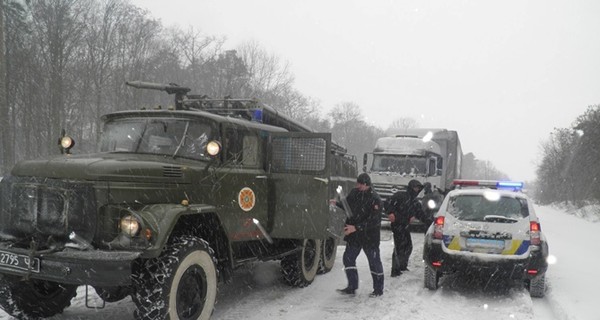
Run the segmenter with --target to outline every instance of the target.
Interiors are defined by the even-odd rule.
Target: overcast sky
[[[440,0],[431,1],[379,0],[358,1],[342,0],[134,0],[134,4],[147,9],[165,25],[193,26],[207,35],[226,36],[225,49],[232,49],[244,41],[255,40],[268,51],[289,62],[299,91],[320,101],[323,107],[322,117],[338,103],[351,101],[360,106],[367,121],[384,129],[396,118],[411,117],[418,121],[420,127],[446,128],[458,131],[464,152],[473,152],[479,160],[489,160],[500,170],[519,180],[529,180],[535,177],[535,164],[540,155],[540,142],[547,139],[554,127],[566,128],[591,105],[600,104],[600,0],[557,1],[539,0],[468,1]]]

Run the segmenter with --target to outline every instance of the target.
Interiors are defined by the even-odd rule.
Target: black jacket
[[[355,188],[350,191],[346,198],[348,205],[352,212],[352,217],[346,219],[346,224],[355,226],[357,231],[345,237],[345,241],[358,244],[362,246],[379,246],[380,242],[381,216],[382,204],[380,196],[370,188],[366,191],[362,192]],[[337,205],[342,208],[344,207],[338,200]]]
[[[405,228],[409,225],[411,217],[415,217],[421,220],[426,219],[426,216],[421,203],[417,198],[417,193],[411,188],[409,188],[405,191],[398,191],[390,198],[386,209],[388,214],[394,214],[396,218],[394,222],[390,225],[393,229],[398,228]]]

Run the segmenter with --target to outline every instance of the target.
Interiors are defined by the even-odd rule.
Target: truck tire
[[[169,242],[159,257],[144,261],[133,275],[134,291],[132,298],[137,307],[135,314],[137,319],[209,319],[212,313],[216,299],[218,278],[215,257],[213,251],[207,242],[200,238],[192,236],[181,236]]]
[[[530,297],[539,298],[545,297],[544,296],[546,287],[545,286],[545,274],[532,278],[529,282],[529,289]]]
[[[4,311],[18,319],[33,319],[50,317],[60,313],[71,304],[71,300],[77,295],[77,286],[57,283],[53,282],[33,279],[29,280],[24,280],[19,277],[4,275],[0,275],[0,305]]]
[[[331,271],[335,263],[336,256],[337,252],[338,240],[332,237],[328,237],[325,241],[322,241],[321,256],[321,260],[320,258],[319,265],[318,274],[323,274]]]
[[[289,285],[297,287],[305,287],[311,284],[316,276],[321,256],[321,240],[309,239],[305,239],[302,243],[302,249],[295,253],[284,257],[281,261],[281,269],[284,279]]]
[[[430,290],[437,290],[440,276],[438,272],[431,267],[426,265],[424,269],[424,287],[429,289]]]
[[[131,294],[131,291],[129,287],[94,287],[95,291],[102,300],[106,302],[116,302],[121,300],[125,298]]]

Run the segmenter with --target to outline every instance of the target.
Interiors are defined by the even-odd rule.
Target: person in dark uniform
[[[389,200],[389,205],[386,207],[391,225],[394,241],[394,249],[392,259],[392,266],[391,277],[395,277],[401,275],[403,271],[408,271],[408,262],[413,248],[411,235],[409,229],[410,220],[415,217],[421,219],[426,218],[421,204],[417,197],[423,188],[423,185],[417,180],[414,179],[408,182],[408,187],[406,191],[397,191]]]
[[[437,187],[432,186],[430,182],[423,183],[423,191],[424,195],[421,201],[425,215],[423,219],[419,218],[423,224],[427,227],[433,223],[433,217],[438,210],[440,206],[444,199],[444,196]]]
[[[380,243],[381,213],[382,206],[381,199],[377,193],[371,187],[371,180],[368,174],[363,173],[358,176],[355,189],[354,187],[345,199],[351,212],[346,220],[346,224],[344,228],[346,247],[343,256],[344,269],[346,273],[348,284],[346,288],[336,290],[342,294],[354,295],[359,283],[358,272],[356,266],[356,259],[362,249],[367,257],[373,281],[373,292],[368,296],[373,297],[377,297],[383,295],[384,279],[383,266],[381,260],[379,247]],[[341,201],[331,200],[331,203],[343,209],[345,209]]]

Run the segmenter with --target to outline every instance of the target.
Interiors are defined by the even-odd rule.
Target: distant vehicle
[[[543,297],[545,293],[545,273],[547,269],[548,245],[532,203],[528,197],[519,191],[523,184],[515,182],[472,180],[457,180],[453,183],[459,188],[449,192],[425,235],[423,258],[425,262],[424,285],[427,289],[436,290],[441,276],[453,272],[471,272],[526,281],[531,297]]]
[[[303,287],[312,283],[318,273],[328,272],[333,266],[345,216],[343,212],[328,205],[338,186],[349,189],[354,185],[357,173],[356,159],[331,141],[331,133],[317,133],[256,100],[248,99],[213,99],[188,93],[190,89],[171,84],[165,85],[135,81],[127,84],[136,88],[160,90],[175,95],[175,107],[166,109],[122,111],[105,115],[98,153],[77,155],[69,151],[75,142],[65,134],[59,143],[64,155],[19,162],[0,183],[0,306],[8,313],[20,319],[53,316],[68,307],[79,285],[91,285],[105,302],[115,302],[130,295],[137,308],[136,319],[208,319],[215,304],[218,281],[231,281],[233,270],[249,262],[279,260],[283,278],[291,286]]]
[[[393,136],[379,138],[372,153],[365,153],[363,160],[363,170],[371,175],[374,190],[386,201],[395,193],[399,191],[404,192],[410,180],[415,179],[424,184],[429,183],[431,187],[424,193],[420,195],[426,213],[432,216],[438,209],[446,193],[453,187],[452,180],[461,178],[462,159],[463,155],[460,141],[457,132],[445,129],[432,129],[419,128],[405,130],[401,133]],[[415,226],[422,224],[419,220],[414,220],[410,223]],[[384,211],[384,219],[388,218]]]

